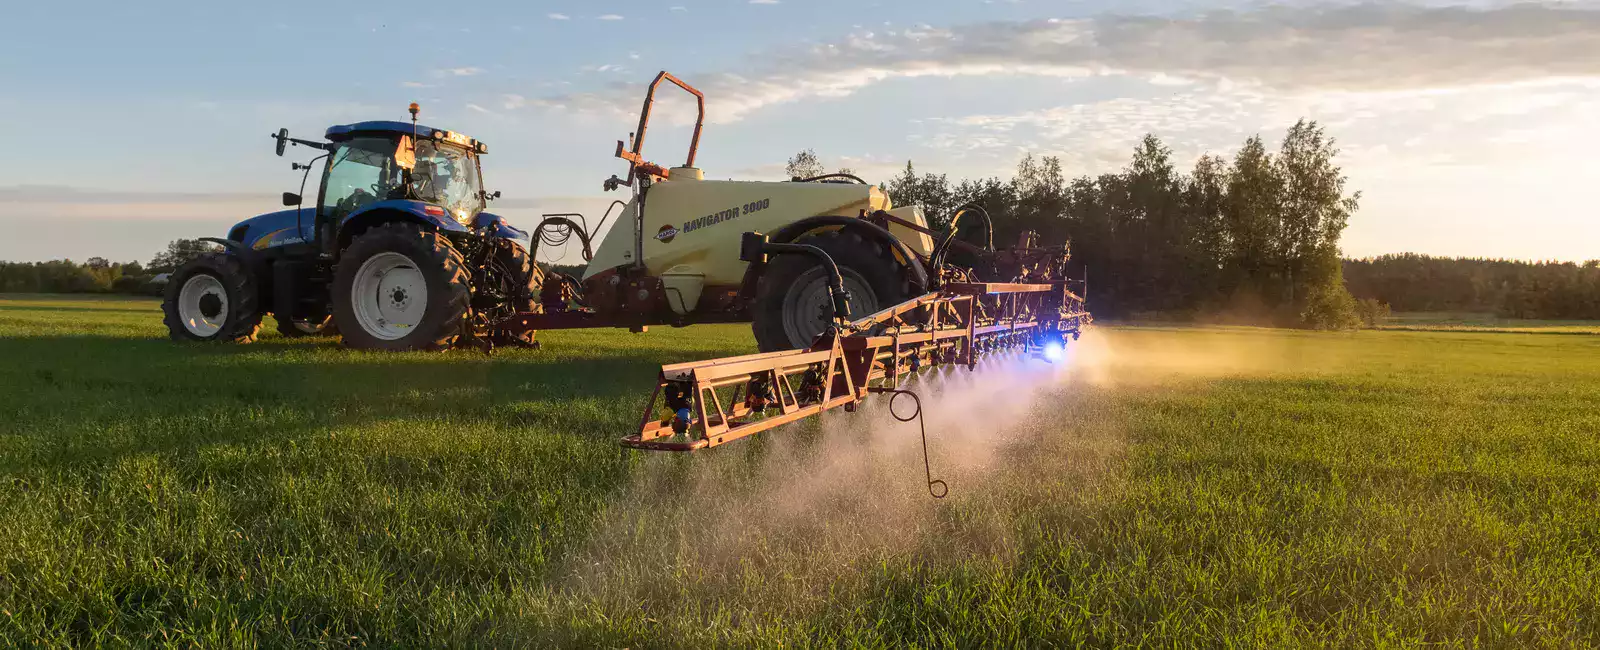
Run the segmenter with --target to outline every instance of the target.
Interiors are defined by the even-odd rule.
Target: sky
[[[318,138],[328,125],[375,119],[405,120],[409,101],[422,104],[422,123],[465,133],[488,143],[484,182],[505,195],[491,209],[526,227],[542,212],[578,210],[597,215],[611,199],[601,181],[627,167],[611,155],[636,122],[644,87],[659,70],[669,70],[706,92],[708,117],[697,162],[709,178],[783,180],[783,161],[804,147],[877,183],[914,161],[918,169],[963,177],[1008,176],[1024,154],[1060,156],[1069,175],[1109,173],[1124,165],[1142,134],[1154,133],[1172,147],[1181,168],[1205,153],[1229,155],[1253,133],[1275,144],[1298,118],[1317,120],[1339,141],[1340,163],[1363,199],[1341,243],[1347,257],[1395,253],[1580,261],[1600,257],[1600,161],[1600,0],[1534,3],[1157,0],[581,0],[439,2],[56,2],[8,6],[6,39],[0,39],[0,120],[14,151],[0,161],[0,259],[146,260],[173,238],[224,235],[233,222],[278,208],[278,193],[301,189],[290,162],[308,159],[305,148],[276,158],[268,135],[283,126],[299,137]],[[665,94],[645,147],[645,156],[671,166],[682,162],[693,111],[687,96]]]

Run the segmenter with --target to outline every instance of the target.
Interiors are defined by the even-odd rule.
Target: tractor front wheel
[[[758,281],[757,298],[753,307],[753,333],[762,352],[809,348],[817,336],[828,330],[832,314],[832,305],[828,288],[829,274],[819,261],[808,255],[779,255],[767,266]],[[845,289],[850,295],[850,318],[860,318],[909,299],[913,291],[909,275],[886,245],[848,229],[807,236],[795,242],[814,245],[827,252],[839,269]]]
[[[170,276],[163,303],[164,320],[174,341],[226,341],[248,343],[254,340],[260,328],[261,314],[257,309],[257,285],[253,274],[236,256],[226,253],[206,253],[183,265]]]
[[[378,226],[359,236],[344,253],[336,267],[333,291],[334,321],[347,347],[393,351],[439,350],[451,347],[464,332],[470,297],[470,277],[462,256],[447,238],[433,231],[411,223],[391,223]]]

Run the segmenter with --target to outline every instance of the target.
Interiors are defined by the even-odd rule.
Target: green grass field
[[[287,341],[271,336],[250,347],[179,345],[166,340],[154,301],[4,296],[0,311],[0,644],[228,646],[1045,646],[1595,646],[1600,633],[1600,336],[1400,331],[1317,333],[1241,328],[1104,327],[1085,337],[1064,369],[1024,360],[971,375],[934,376],[925,383],[933,472],[951,485],[947,500],[928,498],[915,428],[888,420],[880,403],[854,414],[837,413],[692,456],[622,451],[615,440],[635,426],[658,364],[751,351],[748,327],[542,333],[544,351],[388,355],[347,352],[328,339]]]
[[[1491,313],[1463,312],[1398,312],[1379,328],[1390,330],[1535,333],[1600,334],[1600,322],[1572,320],[1535,320],[1503,318]]]

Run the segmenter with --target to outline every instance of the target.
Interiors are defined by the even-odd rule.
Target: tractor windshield
[[[394,161],[395,141],[387,138],[359,137],[342,143],[332,156],[324,186],[323,197],[323,212],[337,220],[370,203],[390,198],[402,198],[393,195],[400,183],[400,169]]]
[[[424,139],[415,144],[415,165],[410,174],[410,191],[412,198],[436,204],[450,211],[456,219],[464,221],[476,215],[482,208],[481,182],[475,157],[464,148]]]
[[[438,205],[448,210],[453,218],[465,222],[481,211],[483,202],[479,172],[475,156],[463,148],[423,139],[415,144],[415,164],[411,170],[404,169],[395,159],[398,139],[362,137],[343,142],[333,156],[325,183],[323,204],[325,212],[337,219],[375,201],[390,199],[415,199]]]

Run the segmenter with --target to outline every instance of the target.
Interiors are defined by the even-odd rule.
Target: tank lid
[[[703,170],[693,167],[674,167],[669,170],[669,179],[674,181],[683,180],[694,180],[696,181],[703,180]]]

